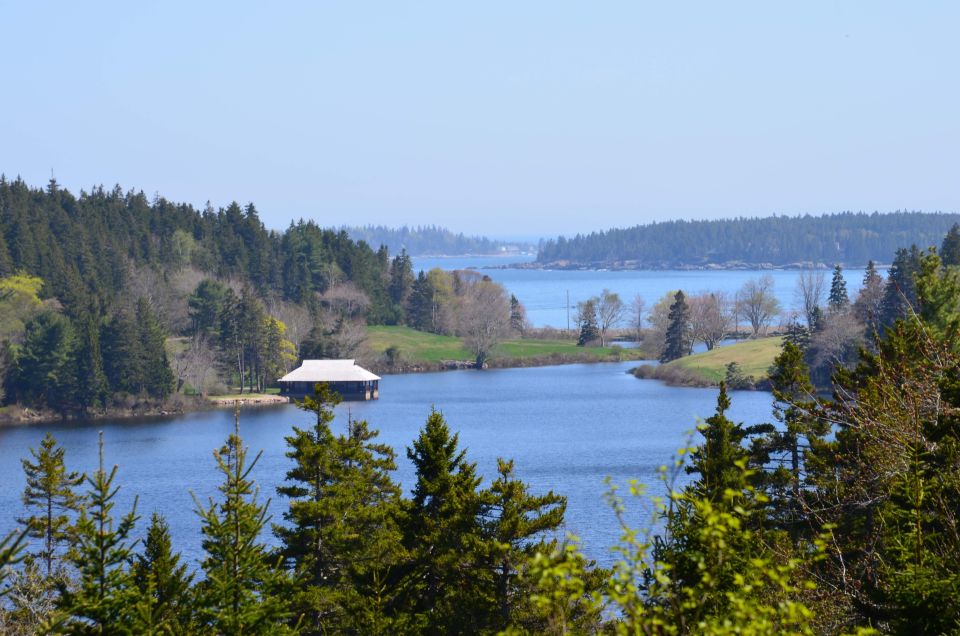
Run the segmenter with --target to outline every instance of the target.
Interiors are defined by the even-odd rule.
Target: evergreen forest
[[[540,244],[537,261],[551,265],[564,260],[582,266],[602,266],[617,265],[636,269],[681,267],[753,265],[798,266],[809,264],[842,264],[847,267],[861,267],[870,262],[887,263],[896,249],[911,245],[938,245],[948,229],[960,220],[960,215],[954,214],[900,211],[886,214],[848,212],[818,216],[780,216],[701,221],[668,221],[548,240]]]

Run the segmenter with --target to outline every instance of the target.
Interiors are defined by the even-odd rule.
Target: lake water
[[[709,416],[715,408],[716,390],[667,387],[658,381],[638,380],[626,373],[633,363],[603,364],[386,376],[381,383],[381,400],[340,405],[335,430],[343,430],[349,408],[354,418],[365,418],[398,453],[397,478],[408,493],[413,484],[413,472],[404,450],[417,435],[433,406],[442,411],[484,478],[494,477],[497,457],[514,458],[518,475],[537,492],[553,490],[569,497],[566,530],[582,537],[587,554],[605,563],[610,560],[609,548],[619,538],[615,518],[603,499],[605,476],[623,484],[634,478],[655,486],[657,468],[668,462],[700,418]],[[66,448],[69,468],[91,472],[97,465],[97,430],[104,431],[106,464],[118,464],[121,489],[117,511],[126,511],[134,496],[140,497],[141,530],[154,509],[168,517],[176,545],[192,563],[200,556],[199,525],[190,491],[203,499],[214,494],[219,480],[211,454],[233,428],[232,411],[211,411],[176,417],[145,420],[27,426],[0,430],[0,531],[11,528],[23,510],[20,498],[24,483],[20,462],[49,429]],[[253,451],[264,451],[254,474],[265,496],[274,497],[270,508],[276,521],[281,516],[285,502],[274,493],[289,465],[284,439],[293,425],[309,426],[311,417],[292,406],[243,410],[240,433]],[[735,419],[749,423],[769,421],[771,395],[760,392],[734,392],[731,413]],[[646,523],[648,514],[637,512],[632,519],[638,524]]]
[[[625,373],[634,363],[605,363],[541,368],[451,372],[387,377],[382,380],[380,401],[341,405],[336,428],[343,431],[348,411],[356,418],[365,418],[398,453],[397,479],[408,493],[414,479],[405,453],[434,406],[442,411],[484,478],[494,477],[497,457],[514,458],[518,475],[540,493],[552,489],[569,498],[565,530],[582,537],[586,553],[604,563],[610,560],[609,548],[619,537],[615,518],[603,498],[606,476],[621,484],[636,478],[656,488],[657,467],[669,462],[699,420],[713,413],[717,391],[711,389],[673,388],[652,380],[638,380]],[[152,511],[158,510],[168,518],[177,546],[192,563],[200,556],[199,526],[190,492],[203,499],[215,494],[219,479],[211,454],[234,427],[230,411],[211,411],[170,418],[28,426],[0,430],[0,532],[12,527],[23,510],[20,498],[24,483],[20,462],[50,429],[67,449],[69,468],[85,471],[96,469],[98,429],[104,431],[107,465],[119,464],[119,512],[127,509],[135,496],[140,497],[141,530]],[[568,271],[484,269],[525,304],[533,325],[566,327],[565,295],[569,290],[572,305],[609,287],[627,301],[640,293],[650,307],[666,292],[680,288],[692,293],[704,290],[736,291],[745,281],[768,272],[775,280],[775,291],[784,308],[793,308],[797,271]],[[310,426],[311,418],[292,406],[244,410],[240,432],[253,452],[264,451],[254,474],[278,522],[285,505],[274,493],[289,465],[284,438],[292,425]],[[758,392],[735,392],[731,417],[749,424],[770,421],[771,395]],[[413,259],[416,269],[486,267],[516,262],[516,257]],[[851,297],[859,287],[863,271],[845,272]],[[647,523],[650,515],[638,511],[632,519],[637,525]]]
[[[496,257],[449,257],[413,258],[414,270],[438,267],[446,270],[476,268],[502,284],[524,304],[529,321],[536,327],[550,326],[558,328],[567,328],[566,298],[569,291],[570,305],[569,317],[571,326],[575,325],[576,303],[599,294],[605,288],[617,293],[628,304],[638,294],[645,299],[647,310],[667,293],[681,288],[688,295],[710,290],[724,292],[731,296],[749,280],[768,274],[774,279],[774,294],[785,311],[797,309],[795,291],[800,272],[796,270],[740,270],[718,271],[707,270],[619,271],[595,270],[586,271],[569,270],[492,269],[513,263],[533,261],[533,256]],[[861,286],[865,271],[861,269],[844,270],[848,293],[852,300]],[[825,295],[829,290],[831,271],[825,271]]]

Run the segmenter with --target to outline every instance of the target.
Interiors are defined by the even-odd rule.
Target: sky
[[[282,230],[292,219],[311,218],[323,224],[437,224],[468,233],[504,237],[556,236],[669,219],[908,209],[930,211],[960,211],[957,152],[960,147],[959,2],[802,2],[401,2],[13,2],[0,0],[0,172],[42,187],[52,175],[72,191],[113,184],[199,205],[254,202],[267,226]]]

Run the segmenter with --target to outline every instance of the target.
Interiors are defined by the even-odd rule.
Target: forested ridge
[[[412,256],[433,255],[495,255],[519,248],[531,247],[477,236],[467,236],[462,233],[456,233],[446,228],[433,225],[412,227],[406,226],[394,228],[377,225],[367,225],[355,227],[343,227],[350,237],[358,241],[362,240],[371,245],[385,245],[394,255],[404,250]]]
[[[357,322],[395,324],[402,320],[403,284],[395,302],[389,291],[392,264],[385,247],[375,250],[342,232],[323,228],[312,221],[294,221],[283,233],[266,229],[253,204],[199,209],[159,197],[149,199],[141,192],[97,187],[75,196],[52,180],[42,189],[0,176],[0,366],[5,402],[67,414],[130,406],[144,398],[159,403],[188,388],[198,394],[217,384],[262,391],[296,361],[301,343],[310,342],[314,353],[333,355],[351,352],[336,350],[329,339],[350,340],[358,331]],[[171,350],[170,336],[180,338]],[[409,270],[409,258],[399,262]],[[413,280],[409,272],[400,282]]]
[[[870,261],[886,263],[898,248],[911,245],[937,245],[950,227],[960,221],[960,214],[897,211],[892,213],[858,213],[848,212],[818,216],[780,216],[692,221],[667,221],[548,240],[541,244],[537,260],[541,263],[568,261],[582,265],[620,265],[638,268],[657,268],[737,264],[787,266],[807,263],[859,267]]]

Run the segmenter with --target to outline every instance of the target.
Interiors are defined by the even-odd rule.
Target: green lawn
[[[471,360],[473,356],[459,338],[420,332],[407,327],[387,326],[368,326],[368,344],[375,353],[381,353],[391,346],[396,346],[405,360],[410,361],[439,362],[443,360]],[[548,357],[554,355],[567,356],[583,356],[600,358],[610,356],[615,350],[610,347],[577,347],[575,342],[564,340],[549,340],[515,339],[502,342],[495,351],[494,356],[523,359]],[[639,357],[634,351],[623,349],[622,354],[623,359]]]
[[[718,382],[725,378],[726,366],[731,362],[737,362],[745,375],[752,376],[758,380],[766,378],[768,369],[781,349],[782,337],[768,337],[754,340],[748,340],[679,359],[668,364],[690,370],[713,382]]]
[[[439,362],[443,360],[468,360],[472,357],[469,351],[465,349],[459,338],[421,332],[407,327],[389,326],[370,326],[368,330],[368,344],[375,353],[382,353],[391,346],[397,347],[400,351],[403,358],[411,361]]]

